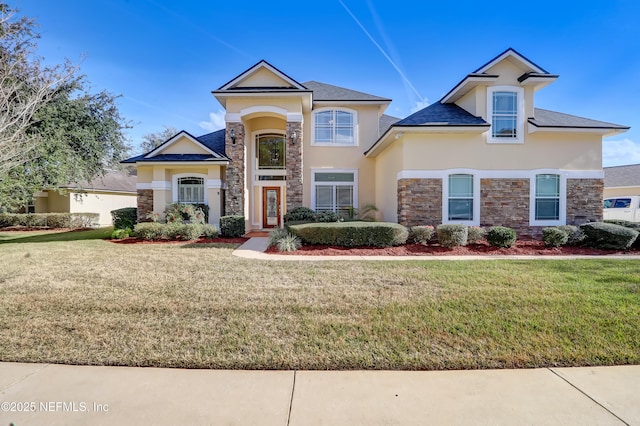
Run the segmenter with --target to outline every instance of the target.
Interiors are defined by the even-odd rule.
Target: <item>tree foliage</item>
[[[164,129],[160,131],[143,135],[142,138],[143,140],[141,145],[144,153],[150,152],[169,139],[177,134],[178,130],[174,127],[163,125]]]
[[[86,77],[78,73],[78,69],[68,62],[54,67],[43,67],[35,54],[37,36],[32,19],[16,18],[15,13],[4,4],[0,4],[0,60],[0,108],[9,112],[0,119],[0,209],[12,208],[26,203],[36,191],[44,189],[56,189],[72,183],[80,184],[104,173],[104,169],[115,166],[127,153],[128,147],[124,131],[129,124],[120,114],[115,103],[117,97],[107,92],[90,93]]]

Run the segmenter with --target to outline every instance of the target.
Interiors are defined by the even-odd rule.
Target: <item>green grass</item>
[[[113,226],[86,230],[74,230],[59,232],[54,230],[32,231],[18,231],[0,232],[0,244],[7,243],[36,243],[68,241],[76,241],[102,239],[110,237],[113,230]]]
[[[219,245],[175,244],[120,245],[98,240],[58,241],[43,244],[14,242],[0,245],[0,361],[208,368],[291,369],[451,369],[640,364],[640,260],[516,261],[288,262],[246,260],[231,256],[232,247]]]

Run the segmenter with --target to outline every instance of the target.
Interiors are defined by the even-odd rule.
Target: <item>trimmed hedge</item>
[[[222,237],[236,238],[237,237],[242,237],[246,234],[245,227],[245,220],[244,216],[236,215],[232,215],[230,216],[222,216],[220,219],[220,232]]]
[[[137,237],[147,240],[159,240],[163,239],[176,240],[195,240],[202,236],[209,238],[214,238],[218,236],[218,231],[215,225],[191,223],[189,224],[175,222],[166,224],[155,222],[144,222],[136,225],[134,231]]]
[[[487,234],[487,241],[493,246],[501,248],[510,248],[515,244],[517,237],[516,231],[511,228],[500,226],[495,226],[490,228]]]
[[[450,248],[467,245],[468,235],[468,226],[461,224],[442,224],[437,226],[436,230],[439,244],[443,247]]]
[[[542,236],[543,242],[547,247],[558,247],[566,245],[568,241],[569,237],[567,232],[563,230],[556,227],[549,227],[547,228],[543,228],[542,232]]]
[[[556,227],[559,229],[567,233],[568,237],[567,245],[573,246],[577,246],[582,245],[585,238],[585,234],[578,226],[570,225],[563,225]]]
[[[483,240],[485,237],[487,232],[485,228],[481,227],[474,226],[470,226],[469,228],[468,226],[468,234],[467,243],[470,244],[474,244],[478,242]]]
[[[605,223],[611,223],[615,224],[640,232],[640,222],[632,222],[624,220],[618,220],[612,219],[614,220],[604,220]],[[640,248],[640,235],[631,246],[634,247]]]
[[[598,222],[586,223],[579,226],[585,234],[584,244],[595,248],[603,249],[624,250],[630,248],[634,243],[638,237],[639,233],[635,230],[611,223]]]
[[[304,244],[321,245],[331,245],[347,247],[357,247],[361,246],[374,247],[383,247],[399,245],[406,243],[408,235],[408,230],[403,226],[398,224],[381,222],[336,222],[334,223],[313,223],[297,224],[288,226],[289,231],[299,237]]]
[[[411,226],[408,231],[409,232],[407,241],[418,244],[428,244],[435,232],[434,226]]]
[[[20,214],[4,213],[0,215],[0,228],[16,226],[33,227],[64,228],[84,228],[96,226],[99,219],[99,213],[38,213]]]
[[[111,211],[112,221],[115,229],[124,229],[129,228],[133,229],[137,222],[137,208],[133,207],[125,207],[127,208],[122,208]]]

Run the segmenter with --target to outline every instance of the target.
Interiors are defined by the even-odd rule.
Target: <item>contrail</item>
[[[343,2],[342,0],[337,0],[362,30],[365,34],[384,56],[388,61],[394,68],[405,82],[422,101],[423,98],[421,94],[420,94],[403,72],[396,64],[392,59],[370,34],[357,18]]]

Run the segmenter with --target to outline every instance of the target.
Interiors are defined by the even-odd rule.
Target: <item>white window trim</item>
[[[315,211],[316,209],[316,184],[315,177],[316,173],[354,173],[354,178],[353,182],[329,182],[333,185],[353,185],[353,208],[357,209],[359,205],[358,198],[358,169],[344,169],[322,168],[311,168],[311,209]],[[319,185],[326,185],[328,182],[318,182]]]
[[[311,146],[342,147],[355,147],[359,146],[358,133],[358,111],[352,109],[340,107],[326,107],[322,108],[314,109],[311,115]],[[316,114],[320,112],[325,112],[327,111],[340,111],[347,112],[352,114],[353,120],[353,131],[354,143],[352,144],[331,143],[321,142],[316,142],[315,138],[316,132]]]
[[[178,179],[188,177],[195,177],[203,179],[204,189],[204,199],[203,204],[208,205],[208,177],[206,174],[198,173],[180,173],[172,176],[172,203],[178,203]]]
[[[469,169],[451,169],[446,171],[446,173],[442,178],[442,224],[463,224],[469,226],[480,226],[480,177],[477,170]],[[464,221],[458,220],[449,220],[449,176],[458,174],[472,175],[473,179],[473,219]]]
[[[492,137],[492,129],[491,127],[487,133],[487,143],[500,144],[524,144],[525,113],[524,109],[525,105],[524,98],[524,88],[513,86],[491,86],[487,88],[487,120],[492,126],[493,120],[493,94],[496,92],[506,91],[507,92],[517,92],[517,119],[516,138],[496,138]]]
[[[566,224],[566,206],[567,202],[566,198],[567,176],[558,170],[534,170],[530,179],[530,226],[558,226]],[[555,175],[559,176],[559,220],[536,220],[535,216],[536,186],[537,175],[542,175],[545,174]]]

